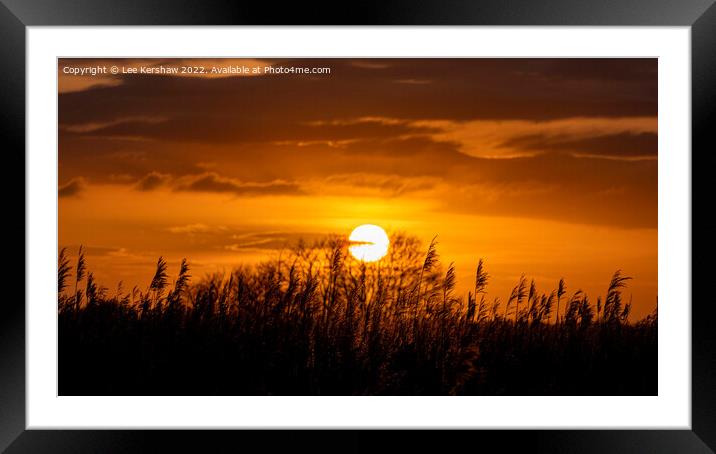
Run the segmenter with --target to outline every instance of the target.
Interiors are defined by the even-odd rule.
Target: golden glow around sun
[[[365,262],[374,262],[379,260],[387,254],[389,243],[389,238],[385,231],[379,226],[370,224],[365,224],[357,227],[353,230],[349,237],[350,244],[349,251],[355,259]]]

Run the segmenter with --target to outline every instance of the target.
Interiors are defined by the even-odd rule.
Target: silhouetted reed
[[[623,304],[622,293],[629,278],[615,271],[603,303],[598,298],[596,312],[585,292],[578,290],[565,300],[566,284],[560,279],[555,290],[540,291],[536,282],[521,276],[502,310],[499,298],[487,299],[489,276],[482,258],[477,263],[474,287],[464,299],[455,294],[457,279],[453,263],[442,271],[434,238],[424,254],[416,238],[394,234],[388,255],[376,263],[362,263],[349,256],[345,239],[333,236],[310,246],[302,242],[278,259],[253,266],[240,266],[227,275],[212,274],[192,284],[188,262],[182,260],[177,278],[170,284],[167,261],[160,257],[148,287],[125,293],[120,284],[113,296],[95,282],[81,247],[75,274],[75,293],[66,294],[72,268],[63,248],[58,259],[60,394],[243,395],[247,394],[318,395],[393,394],[426,395],[455,394],[619,394],[657,394],[656,351],[657,311],[635,323],[629,323],[630,303]],[[78,285],[85,279],[85,294]]]

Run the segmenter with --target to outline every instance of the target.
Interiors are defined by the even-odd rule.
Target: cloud
[[[514,148],[546,152],[553,151],[567,151],[577,156],[590,157],[600,157],[616,159],[656,159],[658,150],[658,135],[654,132],[622,132],[622,133],[585,137],[577,137],[573,135],[547,136],[539,134],[515,137],[502,144],[505,148]]]
[[[456,194],[451,210],[625,224],[654,224],[656,211],[657,59],[434,59],[427,64],[425,59],[290,59],[270,62],[296,66],[332,66],[332,77],[232,77],[220,78],[144,76],[123,78],[121,85],[59,96],[59,113],[62,126],[59,137],[61,182],[82,175],[96,184],[118,184],[109,175],[128,175],[137,189],[195,192],[248,196],[305,194],[354,195],[381,197],[412,195],[441,202],[445,195]],[[139,63],[159,64],[158,58]]]
[[[73,76],[61,75],[60,75],[58,83],[58,90],[59,94],[71,93],[85,91],[100,88],[115,87],[122,84],[123,82],[120,78],[112,76],[83,76],[79,75]]]
[[[356,140],[339,147],[316,143],[299,147],[294,144],[259,144],[243,147],[236,145],[209,145],[173,146],[164,151],[147,145],[140,149],[133,145],[132,150],[147,150],[148,161],[113,160],[113,165],[94,173],[83,167],[74,170],[74,174],[87,175],[96,184],[107,181],[108,171],[119,173],[135,172],[133,185],[154,171],[162,175],[145,178],[155,190],[211,193],[247,197],[267,195],[346,196],[388,198],[406,196],[445,205],[450,212],[522,217],[539,217],[565,221],[630,226],[656,226],[656,160],[593,159],[565,149],[579,144],[566,144],[564,149],[544,151],[523,146],[526,156],[498,159],[467,155],[458,142],[439,142],[430,134],[415,136]],[[556,134],[529,138],[537,148],[543,139],[556,144],[566,137]],[[211,170],[197,168],[196,162],[217,163]],[[528,140],[525,136],[502,134],[498,138]],[[501,148],[519,145],[504,145],[496,140]],[[72,175],[65,166],[65,178]],[[91,164],[96,167],[99,161],[98,157]]]
[[[509,120],[505,121],[487,121],[481,120],[465,122],[458,122],[443,120],[425,120],[412,122],[413,126],[437,129],[441,132],[432,135],[433,140],[450,142],[458,144],[460,151],[471,156],[490,158],[510,158],[524,156],[532,156],[541,152],[555,150],[547,144],[571,143],[572,151],[576,151],[579,144],[584,144],[593,139],[608,136],[615,136],[622,139],[632,136],[656,135],[658,122],[656,117],[628,117],[622,118],[576,117],[556,120],[540,121]],[[614,141],[609,144],[616,150]],[[556,151],[570,148],[558,147]]]
[[[58,191],[58,195],[60,198],[69,197],[73,197],[79,195],[86,187],[86,180],[82,177],[77,177],[70,180],[64,184],[59,186]]]
[[[185,126],[193,130],[213,127],[218,112],[235,124],[255,117],[263,120],[258,129],[266,128],[267,121],[286,127],[315,117],[318,112],[329,113],[334,118],[369,116],[417,119],[433,118],[457,121],[484,119],[502,119],[545,120],[580,116],[605,117],[655,116],[657,112],[657,59],[430,59],[429,64],[423,59],[284,59],[256,61],[255,65],[331,66],[334,70],[332,76],[315,79],[304,77],[207,77],[192,75],[187,77],[159,76],[122,76],[121,84],[88,93],[79,91],[59,97],[62,124],[98,122],[117,117],[168,113],[191,118]],[[229,59],[120,59],[116,60],[60,59],[60,65],[121,65],[132,66],[231,65],[242,61]],[[430,89],[420,88],[419,97],[411,90],[396,89],[396,81],[431,81]],[[60,91],[65,80],[76,76],[63,75],[60,71]],[[276,103],[277,97],[286,101]]]
[[[178,143],[227,143],[238,144],[289,141],[308,143],[312,141],[338,142],[371,136],[384,137],[420,133],[414,121],[445,121],[457,124],[478,121],[518,121],[537,122],[580,117],[603,118],[656,117],[656,60],[642,59],[499,59],[432,59],[429,64],[420,59],[284,59],[253,61],[255,65],[328,66],[336,69],[331,77],[315,80],[305,77],[225,77],[123,76],[120,85],[59,96],[61,148],[69,137],[104,137],[107,141],[121,139],[140,139]],[[60,59],[60,65],[114,65],[141,66],[223,65],[240,64],[243,60],[227,59],[122,59],[116,60]],[[346,119],[384,118],[401,119],[401,123],[359,121],[340,124],[335,120]],[[168,118],[164,121],[145,121],[153,118]],[[311,122],[323,121],[319,128]]]
[[[141,191],[149,191],[154,190],[168,183],[171,178],[171,176],[167,174],[164,174],[154,171],[146,175],[142,178],[135,184],[135,188]]]
[[[279,180],[264,182],[248,182],[220,175],[215,172],[206,172],[198,174],[190,174],[174,177],[169,174],[164,174],[156,171],[152,171],[134,183],[134,188],[140,191],[153,191],[166,186],[175,191],[184,192],[224,193],[242,196],[294,195],[301,195],[303,191],[298,184]]]
[[[188,225],[169,227],[167,230],[172,233],[177,234],[183,234],[190,235],[203,234],[218,233],[223,232],[227,230],[227,226],[211,226],[204,224],[198,223]]]
[[[172,77],[210,79],[263,76],[263,71],[254,73],[253,68],[262,68],[273,65],[271,61],[258,59],[232,59],[228,58],[212,59],[86,59],[64,58],[59,60],[58,67],[58,90],[60,94],[75,93],[99,88],[116,87],[124,84],[136,77]],[[162,71],[154,74],[138,73],[143,69],[155,70],[160,68],[171,69],[170,71]],[[69,70],[80,70],[84,68],[101,68],[103,70],[83,73],[73,73]],[[229,71],[229,68],[246,67],[250,70],[246,72]],[[118,66],[120,73],[116,75],[111,74],[110,70],[111,66]],[[139,72],[132,74],[128,74],[123,71],[135,70]]]
[[[418,193],[432,190],[439,182],[438,178],[428,177],[405,177],[397,175],[385,175],[366,173],[351,173],[330,176],[317,183],[319,187],[313,190],[318,193],[332,192],[341,195],[374,196],[387,196],[394,197],[411,193]]]
[[[267,122],[280,122],[277,118],[268,120],[263,117],[253,117],[241,118],[232,113],[217,115],[208,115],[208,118],[198,118],[194,113],[171,116],[171,118],[161,117],[133,116],[97,122],[64,125],[61,131],[66,137],[123,138],[135,140],[178,142],[225,143],[299,143],[303,144],[320,143],[340,144],[368,137],[393,137],[407,135],[425,134],[440,131],[427,125],[412,124],[409,120],[393,118],[373,117],[300,121],[288,121],[275,128],[267,128]]]
[[[213,172],[208,172],[198,175],[191,175],[178,178],[175,182],[174,190],[179,191],[221,193],[228,193],[243,196],[291,195],[302,194],[302,191],[297,184],[280,181],[275,181],[267,183],[244,182],[231,178],[223,177]]]
[[[132,116],[128,117],[118,118],[103,122],[88,123],[68,125],[60,125],[60,129],[70,132],[81,133],[85,133],[97,131],[117,125],[127,123],[142,123],[155,124],[167,121],[167,117],[136,116]]]
[[[252,233],[232,235],[233,242],[224,246],[225,250],[236,252],[242,252],[260,250],[279,250],[291,248],[296,246],[301,242],[309,244],[326,238],[326,234],[322,233],[306,232],[268,232],[264,233]]]

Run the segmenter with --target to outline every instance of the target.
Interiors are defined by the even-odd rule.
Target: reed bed
[[[394,234],[388,255],[375,264],[361,263],[348,256],[346,240],[336,236],[310,245],[300,244],[277,259],[254,266],[241,266],[226,275],[212,275],[193,281],[189,264],[182,260],[176,277],[171,280],[166,261],[161,257],[147,288],[125,291],[120,284],[111,292],[97,283],[81,248],[77,263],[70,263],[64,249],[59,253],[58,274],[59,346],[59,390],[61,395],[655,395],[657,391],[657,311],[639,321],[629,321],[631,302],[623,302],[623,292],[630,278],[617,270],[596,303],[580,290],[570,291],[562,279],[546,292],[522,275],[506,300],[488,296],[489,276],[484,260],[477,260],[473,288],[464,298],[455,294],[457,278],[453,264],[441,265],[435,239],[425,248],[412,236]]]

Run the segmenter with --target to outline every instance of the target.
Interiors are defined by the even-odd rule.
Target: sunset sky
[[[111,291],[121,279],[125,288],[148,287],[158,255],[167,258],[173,276],[182,257],[188,257],[194,276],[272,257],[301,237],[309,241],[329,233],[349,234],[358,224],[369,223],[416,235],[426,244],[437,234],[442,262],[455,263],[462,292],[471,286],[478,259],[483,258],[492,277],[488,294],[505,300],[522,273],[536,280],[538,289],[549,292],[563,276],[571,293],[580,287],[594,299],[604,294],[611,274],[618,268],[634,278],[625,294],[633,293],[633,316],[640,317],[654,309],[657,293],[657,59],[473,59],[113,60],[60,59],[58,63],[59,107],[59,244],[74,253],[81,243],[87,247],[89,268]],[[62,68],[99,66],[124,68],[239,65],[250,67],[330,67],[330,74],[168,75],[138,74],[69,75]]]

